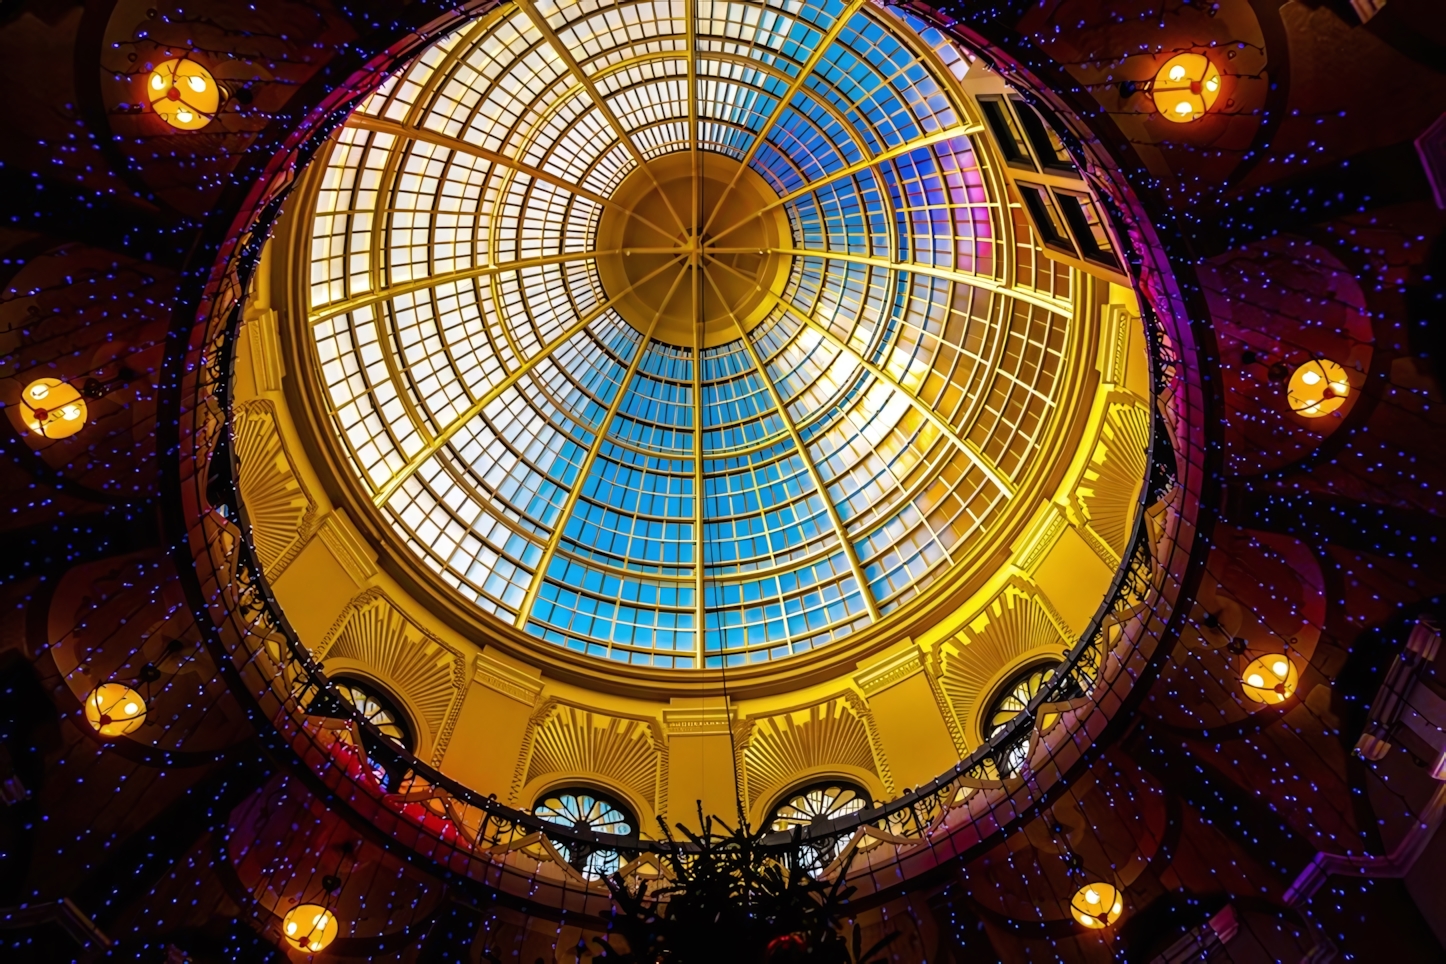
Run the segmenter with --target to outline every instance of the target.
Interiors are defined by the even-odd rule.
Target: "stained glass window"
[[[826,781],[793,791],[777,804],[766,821],[767,829],[774,831],[791,831],[795,828],[802,828],[859,812],[871,806],[871,798],[867,791],[855,784],[839,781]],[[849,837],[845,835],[821,841],[814,845],[814,862],[818,870],[825,868],[837,858],[849,841]]]
[[[388,698],[368,685],[358,681],[343,678],[333,682],[336,690],[357,712],[364,721],[371,724],[380,735],[407,751],[415,748],[410,729],[403,715]]]
[[[537,802],[533,809],[534,814],[548,821],[575,829],[626,836],[637,836],[637,820],[622,803],[606,794],[587,788],[564,788],[548,794]],[[589,879],[600,879],[616,871],[621,861],[616,850],[591,851],[579,845],[557,841],[558,851],[568,863]]]
[[[1035,665],[1021,672],[1004,684],[994,698],[985,717],[983,730],[986,738],[991,738],[1028,707],[1029,703],[1052,677],[1060,663],[1056,661]],[[1027,757],[1029,740],[1026,733],[1021,739],[1012,740],[1003,750],[996,762],[1000,776],[1005,777],[1017,773]]]

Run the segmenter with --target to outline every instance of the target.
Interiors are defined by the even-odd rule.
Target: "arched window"
[[[859,812],[870,807],[873,803],[867,790],[851,782],[832,780],[817,783],[799,788],[786,795],[775,805],[766,822],[767,829],[774,831],[787,831]],[[810,845],[815,854],[815,870],[822,870],[834,861],[847,843],[847,835],[824,841],[819,841]]]
[[[307,712],[313,715],[350,719],[355,714],[376,729],[361,732],[362,745],[374,776],[385,790],[395,791],[408,772],[407,764],[392,751],[393,747],[411,753],[416,747],[410,722],[394,701],[377,687],[367,682],[353,678],[338,676],[331,680],[335,696],[319,692],[309,705]],[[392,746],[383,746],[383,741]]]
[[[391,699],[374,687],[358,680],[343,677],[334,679],[333,684],[337,691],[358,713],[362,719],[374,726],[381,735],[408,752],[415,750],[414,740],[406,718]]]
[[[568,787],[552,791],[537,800],[533,808],[534,814],[542,819],[576,829],[636,838],[638,831],[638,820],[629,808],[615,797],[588,787]],[[597,850],[558,840],[553,842],[565,860],[585,877],[592,879],[602,878],[616,871],[621,863],[618,853],[612,850]]]
[[[989,705],[982,728],[985,738],[991,738],[1028,707],[1029,703],[1049,681],[1061,664],[1057,660],[1032,665],[1009,679],[999,690]],[[1028,733],[1000,748],[996,758],[996,763],[1001,779],[1017,772],[1024,762],[1028,751]]]
[[[787,795],[775,806],[766,823],[770,830],[782,831],[858,812],[872,805],[869,792],[855,784],[842,781],[828,781],[801,788]]]

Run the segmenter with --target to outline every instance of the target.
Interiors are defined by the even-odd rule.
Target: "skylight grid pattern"
[[[950,75],[956,80],[963,80],[970,68],[974,55],[967,52],[935,27],[931,26],[917,16],[898,6],[888,6],[884,8],[888,15],[905,23],[943,65]]]
[[[829,113],[805,99],[803,103],[784,111],[769,138],[770,145],[789,159],[799,174],[802,183],[808,183],[862,159],[862,155],[840,124]],[[780,184],[783,189],[780,193],[787,193],[802,185],[798,183]]]
[[[521,176],[501,178],[506,186],[500,188],[495,217],[489,224],[488,248],[495,264],[588,250],[596,208],[594,204],[546,183]]]
[[[794,314],[776,311],[772,317],[752,333],[756,349],[765,362],[767,372],[803,438],[808,439],[816,423],[864,371],[857,359],[828,341],[814,329],[806,326]]]
[[[879,131],[889,148],[917,139],[924,134],[956,126],[961,122],[953,102],[931,71],[898,36],[882,23],[871,18],[859,17],[851,20],[825,58],[837,55],[834,64],[839,77],[839,86],[867,119],[873,129]]]
[[[488,185],[495,185],[494,165],[480,158],[454,150],[445,156],[446,165],[435,197],[419,199],[419,204],[431,204],[430,263],[433,274],[445,274],[474,267],[487,256],[486,238],[490,228],[495,199]],[[591,215],[587,209],[580,209],[584,215]]]
[[[651,456],[605,442],[581,492],[581,498],[614,511],[665,521],[693,518],[693,474],[691,461]],[[686,532],[681,531],[669,540],[687,548],[658,554],[652,546],[640,546],[641,558],[663,559],[670,565],[692,565],[692,526],[687,524]],[[566,536],[576,542],[588,542],[569,528]]]
[[[857,174],[835,180],[805,195],[789,205],[790,217],[796,228],[801,244],[805,249],[889,257],[891,213],[887,206],[885,196],[873,172],[866,169]]]
[[[566,68],[547,47],[540,33],[519,11],[488,32],[486,43],[475,45],[438,88],[436,102],[427,111],[421,126],[491,151],[501,151],[531,119],[532,125],[571,91]]]
[[[881,367],[956,430],[973,422],[978,414],[982,386],[1000,341],[1000,326],[994,316],[996,298],[991,292],[968,285],[918,274],[909,274],[903,308],[895,322],[896,336],[881,359]]]
[[[973,147],[966,135],[939,144],[919,148],[879,165],[894,209],[901,247],[906,250],[909,261],[992,277],[999,271],[994,254],[994,205],[989,199]]]
[[[392,135],[352,129],[341,132],[319,191],[312,221],[311,265],[309,294],[312,307],[319,307],[371,290],[371,242],[383,173],[396,140]]]
[[[777,97],[769,95],[769,83],[780,88],[787,82],[757,66],[739,61],[700,57],[697,69],[699,75],[697,89],[698,111],[700,117],[725,124],[732,128],[728,142],[710,138],[710,143],[721,146],[733,141],[751,142],[755,130],[763,124]]]
[[[704,453],[716,453],[760,443],[772,439],[786,430],[762,379],[741,341],[716,349],[704,349],[701,358],[701,425]]]
[[[835,259],[810,257],[803,259],[802,281],[788,303],[803,317],[810,318],[867,362],[874,361],[884,333],[886,321],[895,301],[895,272],[887,268]]]
[[[538,4],[538,10],[554,28],[563,43],[579,62],[592,60],[614,50],[642,45],[660,36],[673,36],[686,34],[686,16],[684,0],[646,0],[642,2],[612,3],[595,0],[571,0],[565,4],[546,2]]]
[[[687,40],[685,35],[655,37],[639,43],[613,48],[594,58],[580,60],[580,66],[585,74],[596,83],[605,95],[610,92],[608,85],[610,76],[620,69],[657,62],[665,63],[668,71],[686,70],[685,52]]]
[[[599,455],[581,489],[580,496],[565,525],[560,548],[571,555],[583,556],[612,568],[679,578],[692,577],[696,540],[692,512],[693,475],[659,469],[681,469],[682,462],[647,458],[617,447],[610,447],[608,455]]]
[[[483,497],[466,473],[448,458],[437,458],[405,482],[385,507],[397,523],[410,533],[413,550],[435,571],[452,576],[454,587],[465,589],[476,604],[495,615],[510,619],[523,602],[532,571],[542,554],[542,545],[522,528],[508,525],[508,519],[489,511],[492,501]],[[508,489],[511,478],[500,487]]]
[[[493,275],[496,307],[507,322],[503,330],[520,358],[536,358],[545,346],[557,341],[593,308],[601,303],[604,297],[594,278],[575,263],[538,266]]]
[[[607,315],[534,366],[522,385],[534,384],[549,406],[581,429],[580,436],[590,444],[593,436],[601,431],[611,404],[623,389],[622,382],[632,356],[637,349],[638,333],[615,316]]]
[[[796,447],[789,440],[729,460],[709,460],[704,462],[704,574],[707,579],[753,571],[783,568],[822,553],[838,552],[839,541],[824,504]]]
[[[705,665],[710,668],[740,666],[806,652],[868,624],[869,618],[860,588],[842,552],[816,563],[783,574],[738,582],[713,581],[705,584]]]
[[[824,35],[843,12],[844,4],[834,0],[817,3],[794,0],[771,0],[765,3],[739,2],[735,0],[697,0],[697,29],[700,36],[722,40],[720,47],[727,52],[763,59],[769,55],[776,55],[765,62],[781,58],[781,62],[795,65],[790,75],[795,75]]]
[[[683,63],[677,59],[640,65],[617,74],[611,80],[626,82],[617,84],[619,91],[608,98],[613,111],[627,131],[634,133],[648,127],[671,121],[685,120],[689,117],[688,106],[687,81]],[[687,140],[686,129],[679,140]]]
[[[661,455],[679,455],[691,459],[694,450],[693,429],[693,391],[691,383],[691,359],[678,357],[677,348],[654,342],[649,345],[639,371],[610,428],[609,437],[619,443]]]
[[[855,545],[872,593],[883,613],[892,612],[946,573],[949,563],[970,538],[985,530],[990,517],[1005,502],[1005,494],[976,467],[949,462],[934,483],[899,514]]]
[[[553,644],[578,653],[633,665],[683,669],[694,668],[696,657],[696,589],[692,581],[675,581],[615,573],[560,554],[554,555],[525,625],[526,632]]]
[[[481,376],[475,369],[460,373],[445,342],[429,292],[419,292],[394,299],[385,309],[389,315],[393,352],[401,369],[406,372],[408,394],[423,415],[428,435],[433,434],[463,411],[471,401],[467,387],[466,375]]]
[[[568,184],[580,184],[592,191],[603,193],[633,162],[620,148],[604,116],[588,98],[586,91],[580,87],[572,87],[570,95],[523,133],[515,135],[505,154],[561,178]]]
[[[959,455],[941,443],[941,433],[890,386],[876,382],[860,395],[829,432],[820,434],[810,446],[810,452],[839,515],[850,533],[892,510],[909,492],[910,482],[926,463]]]
[[[682,670],[763,663],[824,646],[903,606],[977,554],[1019,479],[1043,444],[1060,401],[1071,317],[1043,306],[1072,296],[1072,275],[1042,256],[1026,222],[999,206],[958,85],[970,61],[940,32],[893,8],[795,0],[536,0],[491,12],[434,44],[376,92],[334,139],[311,216],[308,289],[315,358],[337,434],[364,489],[420,563],[485,612],[551,647],[622,664]],[[644,338],[639,310],[611,280],[598,240],[638,166],[696,146],[749,164],[778,196],[764,207],[781,213],[777,254],[788,261],[731,334],[704,344]],[[675,211],[654,206],[659,247],[684,243]],[[737,242],[715,259],[740,275],[757,253]],[[682,276],[681,260],[653,289],[633,278],[645,301]],[[1004,280],[1011,259],[1031,297],[1012,297]]]
[[[1015,299],[1008,314],[1002,350],[994,365],[983,408],[983,415],[974,425],[969,436],[986,458],[1012,477],[1021,471],[1048,414],[1052,410],[1070,321],[1069,317]]]

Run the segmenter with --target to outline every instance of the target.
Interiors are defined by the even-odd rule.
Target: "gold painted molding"
[[[257,395],[281,391],[284,366],[279,334],[279,318],[275,309],[267,308],[244,320],[244,329],[249,336],[253,381]]]
[[[1097,364],[1103,383],[1118,386],[1124,385],[1128,360],[1127,349],[1132,328],[1138,329],[1141,324],[1140,316],[1125,305],[1117,303],[1109,303],[1101,306],[1101,343]]]
[[[236,405],[232,418],[234,444],[238,462],[246,468],[238,474],[238,483],[251,531],[251,538],[263,569],[272,581],[280,576],[302,550],[316,530],[319,511],[317,500],[303,486],[296,465],[281,436],[274,404],[266,400],[250,400]]]
[[[1032,572],[1053,545],[1066,526],[1067,521],[1060,507],[1054,503],[1049,503],[1045,512],[1039,516],[1021,541],[1013,547],[1017,554],[1015,563],[1018,568],[1026,572]]]
[[[898,653],[879,662],[872,664],[854,675],[854,680],[866,696],[871,696],[914,675],[923,670],[923,657],[918,647],[909,639],[909,645]]]
[[[540,676],[532,675],[493,658],[485,650],[477,655],[473,678],[475,682],[511,699],[530,707],[535,706],[544,686]]]
[[[319,531],[320,538],[336,560],[358,586],[365,586],[377,573],[375,557],[357,534],[342,508],[336,507],[322,522]]]
[[[737,716],[736,707],[730,706],[671,706],[662,711],[665,730],[669,737],[678,736],[726,735],[733,732]]]
[[[370,589],[355,597],[343,611],[314,654],[318,660],[327,663],[328,673],[348,673],[366,678],[384,687],[406,709],[419,736],[417,755],[440,765],[459,713],[467,679],[467,661],[464,654],[414,622],[380,589]]]

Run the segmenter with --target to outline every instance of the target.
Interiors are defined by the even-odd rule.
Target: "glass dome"
[[[759,663],[812,650],[890,616],[981,548],[1014,499],[1061,400],[1063,359],[1075,320],[1068,268],[1021,269],[974,108],[959,86],[971,62],[950,40],[899,11],[860,2],[549,3],[518,0],[436,42],[346,121],[322,166],[310,224],[309,327],[333,425],[366,496],[412,553],[464,598],[516,629],[560,648],[635,665],[687,669]]]

